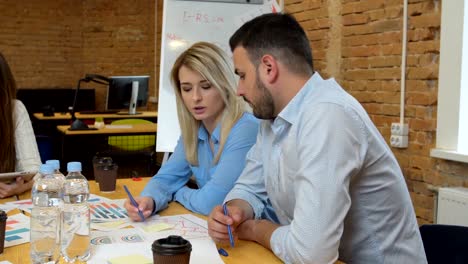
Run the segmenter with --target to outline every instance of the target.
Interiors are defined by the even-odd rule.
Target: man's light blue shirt
[[[173,153],[165,164],[164,163],[156,175],[148,182],[140,196],[148,196],[153,198],[156,205],[155,212],[159,211],[167,207],[168,203],[173,200],[178,202],[191,211],[206,215],[210,213],[213,207],[222,203],[227,193],[231,190],[242,171],[245,165],[245,156],[255,142],[259,124],[258,120],[249,113],[244,113],[242,117],[235,123],[228,136],[223,151],[217,164],[213,164],[213,160],[219,148],[221,124],[218,124],[211,135],[211,139],[214,144],[214,152],[211,151],[209,140],[210,135],[203,125],[198,129],[198,166],[191,165],[186,159],[185,151],[182,138],[180,138]],[[199,189],[192,189],[186,186],[187,181],[193,174]]]
[[[256,218],[268,218],[281,225],[273,233],[270,240],[272,251],[286,263],[334,263],[338,258],[348,263],[426,263],[425,254],[412,204],[403,175],[395,157],[361,105],[332,79],[324,80],[316,72],[300,91],[281,112],[275,120],[266,120],[261,123],[256,143],[248,153],[246,167],[232,191],[228,194],[225,200],[240,199],[246,200],[252,207]],[[275,211],[277,219],[271,216],[271,206]]]

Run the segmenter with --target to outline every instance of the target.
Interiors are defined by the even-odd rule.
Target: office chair
[[[109,136],[107,142],[109,149],[102,152],[96,153],[96,156],[101,157],[107,156],[112,158],[114,162],[118,164],[119,168],[119,177],[134,177],[136,174],[140,176],[153,176],[159,167],[156,163],[156,158],[155,145],[156,139],[155,135],[136,135],[134,136]],[[112,125],[123,125],[146,124],[151,124],[151,121],[140,119],[122,119],[111,122]]]
[[[134,136],[110,136],[108,140],[108,145],[123,151],[139,151],[147,149],[152,148],[154,149],[155,143],[155,135],[138,135]],[[141,119],[122,119],[118,120],[111,122],[112,125],[124,125],[145,124],[152,124],[152,122],[147,120]]]
[[[447,225],[434,224],[432,225],[423,225],[420,227],[420,231],[427,259],[429,264],[464,264],[468,263],[468,227],[461,226]]]

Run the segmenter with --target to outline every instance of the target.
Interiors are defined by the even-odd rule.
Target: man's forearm
[[[279,226],[279,225],[267,220],[248,220],[243,223],[239,228],[239,235],[241,239],[254,241],[262,245],[262,246],[271,250],[270,240],[273,233]]]

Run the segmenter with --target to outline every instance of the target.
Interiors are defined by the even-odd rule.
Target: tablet
[[[8,181],[13,181],[19,176],[23,177],[25,181],[29,181],[32,177],[33,178],[37,171],[25,171],[21,172],[14,172],[4,173],[0,173],[0,181],[4,181],[10,182]]]

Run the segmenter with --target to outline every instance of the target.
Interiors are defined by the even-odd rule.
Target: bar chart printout
[[[6,224],[5,237],[5,242],[4,246],[9,247],[30,242],[30,218],[22,214],[16,214],[8,217]]]
[[[128,216],[126,210],[122,207],[112,202],[100,202],[96,203],[90,203],[91,219],[93,221],[113,221],[117,220],[128,219]]]

